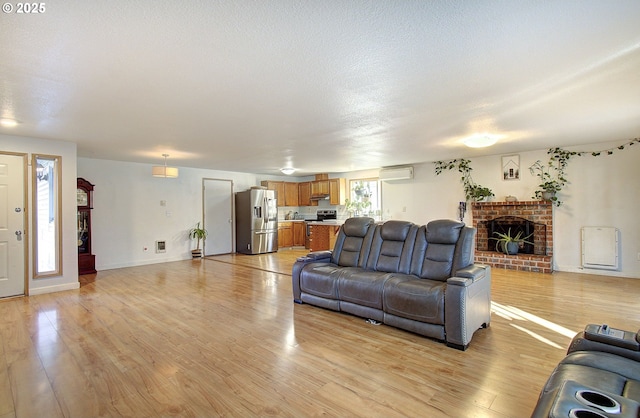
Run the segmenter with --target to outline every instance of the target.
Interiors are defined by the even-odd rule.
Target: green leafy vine
[[[462,174],[461,180],[463,184],[465,195],[467,201],[481,201],[494,196],[494,193],[488,188],[479,185],[474,182],[471,176],[472,169],[470,165],[470,160],[464,159],[452,159],[454,160],[442,161],[438,161],[434,162],[436,175],[440,175],[444,171],[453,170],[455,169]]]
[[[609,156],[614,154],[614,152],[623,150],[628,147],[640,142],[640,138],[633,138],[624,144],[604,150],[596,151],[569,151],[559,147],[551,148],[546,152],[550,157],[546,164],[539,160],[529,167],[531,174],[537,176],[541,181],[533,197],[535,199],[543,199],[552,201],[557,207],[563,203],[556,196],[568,182],[565,170],[571,158],[577,156],[590,155],[594,157],[605,155]]]

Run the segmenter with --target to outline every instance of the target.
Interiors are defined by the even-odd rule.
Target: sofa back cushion
[[[452,276],[457,270],[473,263],[473,238],[475,234],[475,228],[465,227],[464,223],[452,220],[437,220],[429,222],[426,226],[421,226],[417,233],[411,266],[411,273],[422,278],[443,281]]]
[[[408,273],[411,265],[411,261],[416,235],[418,228],[415,224],[405,221],[390,220],[376,227],[366,268],[372,270],[386,272]]]
[[[375,228],[374,219],[366,217],[354,217],[346,220],[338,233],[332,254],[332,263],[346,267],[364,267],[370,250],[373,233]]]

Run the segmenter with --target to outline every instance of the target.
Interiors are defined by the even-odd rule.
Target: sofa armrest
[[[450,285],[466,287],[479,280],[483,279],[490,271],[487,266],[474,264],[463,269],[458,270],[455,276],[447,279],[447,284]]]
[[[303,259],[307,261],[324,261],[324,259],[330,259],[332,255],[332,251],[328,250],[324,250],[320,251],[316,251],[308,253],[305,257],[301,257],[297,260]]]
[[[609,353],[628,358],[636,361],[640,361],[640,351],[592,340],[587,337],[584,331],[577,334],[572,340],[569,346],[567,353],[568,354],[578,351],[589,351],[594,352],[596,351]]]
[[[477,328],[489,326],[491,309],[491,267],[482,265],[473,265],[456,271],[456,276],[448,279],[445,294],[445,336],[447,345],[465,350]]]
[[[301,271],[305,265],[314,262],[330,262],[332,252],[327,250],[321,251],[311,252],[305,256],[298,258],[292,268],[292,286],[294,302],[302,304],[301,296],[300,277]]]

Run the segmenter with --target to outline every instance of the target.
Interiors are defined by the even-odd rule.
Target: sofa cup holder
[[[621,411],[621,406],[619,402],[610,396],[603,393],[587,389],[578,390],[575,395],[578,401],[585,405],[598,409],[608,414],[619,414]],[[576,415],[577,418],[580,418],[594,416],[605,416],[603,415]],[[592,411],[588,411],[586,412],[595,413]]]
[[[569,411],[569,418],[607,418],[607,416],[595,411],[588,409],[578,408],[574,408]]]

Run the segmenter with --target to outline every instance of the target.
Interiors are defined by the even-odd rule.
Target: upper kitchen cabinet
[[[329,199],[331,205],[344,205],[346,197],[346,180],[343,178],[339,178],[335,179],[329,179]]]
[[[303,182],[298,184],[298,206],[312,206],[311,197],[311,182]]]
[[[260,184],[270,190],[275,190],[277,193],[277,207],[290,206],[299,206],[299,198],[298,183],[289,182],[273,181],[262,181]]]
[[[299,206],[299,198],[298,183],[286,182],[284,184],[284,196],[285,206]]]
[[[267,188],[267,189],[276,191],[277,207],[285,206],[285,183],[280,181],[261,181],[261,185]]]
[[[311,198],[326,198],[329,194],[329,180],[315,180],[311,182]]]

